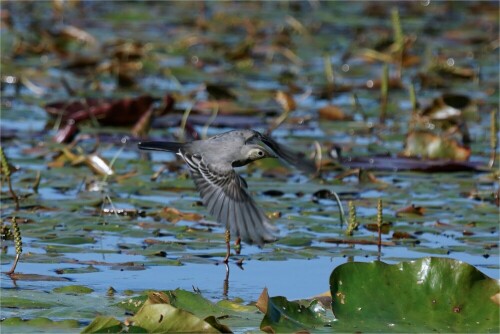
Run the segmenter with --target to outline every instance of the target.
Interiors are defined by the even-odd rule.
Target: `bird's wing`
[[[190,154],[185,152],[181,154],[189,167],[196,186],[201,195],[204,204],[215,218],[229,229],[232,235],[239,237],[245,242],[249,244],[255,243],[261,245],[266,242],[271,242],[277,240],[273,233],[276,229],[268,223],[267,219],[262,211],[251,197],[246,190],[247,186],[245,180],[241,177],[231,168],[217,170],[211,169],[209,165],[205,163],[200,155],[196,154]]]
[[[247,140],[250,142],[255,139],[259,140],[271,149],[278,157],[286,162],[291,165],[305,172],[310,173],[314,173],[318,170],[313,160],[307,158],[305,154],[301,152],[299,153],[292,150],[280,144],[270,137],[262,134],[254,130],[255,135]]]

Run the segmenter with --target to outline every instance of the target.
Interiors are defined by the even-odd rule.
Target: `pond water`
[[[491,124],[491,111],[498,113],[498,3],[490,2],[281,2],[86,2],[65,3],[61,9],[53,2],[14,1],[0,4],[7,19],[1,29],[2,72],[1,125],[2,149],[12,166],[11,183],[21,202],[17,210],[6,181],[1,188],[2,223],[1,286],[4,296],[32,300],[59,298],[52,289],[66,285],[84,285],[94,290],[75,311],[69,305],[55,308],[2,307],[2,317],[77,319],[81,329],[98,314],[123,315],[112,303],[147,290],[199,290],[208,300],[241,299],[245,303],[255,302],[266,286],[271,296],[284,295],[290,300],[310,297],[329,291],[329,277],[334,268],[346,262],[380,260],[391,264],[431,256],[451,258],[473,265],[488,276],[499,279],[499,188],[498,156],[488,169],[492,138],[499,136]],[[139,153],[136,142],[146,139],[181,140],[181,119],[192,105],[184,135],[216,133],[251,126],[264,133],[288,107],[294,110],[272,134],[280,143],[312,156],[317,142],[321,149],[323,169],[320,176],[307,175],[273,160],[262,160],[237,171],[248,181],[249,191],[280,231],[280,240],[261,248],[243,244],[241,254],[233,256],[227,268],[221,261],[225,254],[224,229],[206,214],[185,166],[172,153]],[[147,94],[157,98],[148,134],[132,132],[132,124],[99,125],[94,117],[78,124],[79,136],[57,143],[67,120],[46,114],[43,106],[52,101],[82,101],[85,96],[118,100]],[[403,170],[391,161],[407,149],[412,128],[421,125],[457,142],[440,150],[454,153],[471,152],[457,172],[446,157],[442,170],[422,172],[424,159],[414,159],[415,168]],[[420,112],[446,93],[468,98],[471,104],[459,110],[471,140],[468,148],[461,144],[465,131],[451,118],[446,126],[425,115],[414,125],[409,87],[414,86]],[[24,248],[16,272],[29,275],[15,280],[5,274],[11,267],[16,252],[12,238],[3,227],[10,228],[13,216],[18,218]],[[349,200],[354,204],[359,228],[347,237],[336,202],[321,196],[324,190],[337,192],[347,216]],[[406,42],[401,78],[397,79],[400,65],[394,53],[392,10],[397,8]],[[387,62],[391,80],[388,85],[387,121],[380,122],[381,75]],[[348,166],[359,157],[369,159],[382,155],[384,168],[371,168],[367,162],[359,173]],[[95,153],[113,167],[114,175],[103,176],[87,160]],[[383,247],[377,248],[377,200],[383,200]],[[166,93],[177,101],[165,116],[159,115]],[[295,106],[275,100],[277,90],[285,93]],[[319,109],[333,106],[342,112],[334,116]],[[116,289],[116,300],[105,300],[109,287]],[[331,154],[340,146],[344,160],[338,160]],[[437,143],[418,136],[426,149]],[[130,211],[127,216],[106,212],[113,209]],[[258,325],[233,330],[258,330]],[[123,121],[126,110],[117,115]]]

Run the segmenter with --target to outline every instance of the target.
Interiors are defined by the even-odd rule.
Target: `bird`
[[[226,255],[223,262],[227,264],[230,256],[230,241],[232,235],[248,244],[256,244],[260,246],[277,240],[276,234],[277,229],[270,224],[263,211],[249,194],[247,182],[233,168],[244,166],[254,161],[266,158],[278,158],[307,173],[312,173],[316,171],[316,167],[313,161],[306,158],[304,153],[298,153],[280,144],[270,137],[254,130],[244,129],[224,132],[203,140],[195,140],[188,143],[156,141],[138,142],[138,148],[142,150],[152,150],[173,152],[182,158],[188,167],[192,178],[205,206],[218,223],[223,224],[225,228]]]

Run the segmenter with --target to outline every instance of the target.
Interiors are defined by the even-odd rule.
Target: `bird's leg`
[[[237,255],[239,255],[241,251],[241,239],[242,238],[238,237],[235,242],[235,251]]]
[[[226,300],[227,299],[229,287],[229,267],[227,263],[225,265],[226,269],[226,273],[225,278],[223,284],[223,296]]]
[[[230,233],[229,229],[226,229],[225,234],[225,239],[227,252],[225,257],[223,261],[223,262],[227,264],[229,260],[230,254]]]

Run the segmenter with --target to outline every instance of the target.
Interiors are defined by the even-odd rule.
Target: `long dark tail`
[[[151,141],[147,142],[142,142],[138,143],[138,145],[139,149],[144,150],[150,150],[167,151],[177,153],[182,148],[184,144],[183,143],[173,142],[172,142]]]

